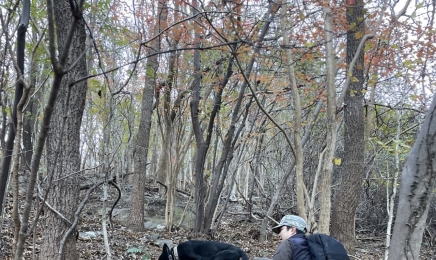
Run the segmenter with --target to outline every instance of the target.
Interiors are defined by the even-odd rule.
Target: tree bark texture
[[[355,1],[355,5],[349,5],[346,10],[347,23],[350,27],[347,33],[347,53],[346,58],[347,64],[350,64],[355,55],[359,55],[357,61],[353,69],[352,77],[344,99],[344,144],[343,173],[342,182],[334,203],[332,211],[331,234],[336,238],[342,241],[349,254],[354,254],[355,234],[355,215],[364,174],[364,153],[365,149],[364,138],[364,125],[363,102],[364,93],[362,92],[364,80],[364,54],[363,50],[357,53],[358,46],[365,31],[364,18],[364,5],[363,0]]]
[[[135,173],[133,177],[133,185],[130,209],[131,224],[131,228],[136,231],[142,231],[144,228],[144,207],[145,199],[144,201],[145,182],[147,159],[149,147],[149,140],[151,128],[151,123],[153,108],[153,99],[155,91],[155,74],[158,66],[157,61],[157,55],[149,58],[146,65],[147,77],[145,81],[145,86],[143,92],[140,123],[138,129],[135,142],[134,165]]]
[[[48,198],[48,203],[56,209],[67,219],[71,222],[77,209],[79,194],[79,187],[78,176],[70,174],[80,170],[80,130],[87,88],[86,80],[75,84],[72,89],[68,107],[65,106],[69,84],[88,75],[87,74],[86,60],[84,55],[86,38],[85,25],[81,19],[74,34],[67,62],[65,67],[69,69],[67,74],[63,77],[58,97],[55,103],[47,141],[47,153],[48,173],[53,175],[54,180]],[[57,259],[61,238],[70,225],[63,220],[55,213],[47,208],[44,215],[42,233],[43,241],[41,247],[41,259]],[[72,12],[68,0],[56,1],[54,10],[59,53],[62,53],[66,43],[69,29],[72,23]],[[76,236],[72,233],[65,244],[62,259],[79,259],[76,247]],[[62,124],[64,116],[67,116],[64,128],[64,135],[60,136],[62,129]],[[61,143],[60,149],[56,150],[60,141]],[[58,155],[57,164],[55,159]]]
[[[398,206],[395,221],[391,244],[389,251],[389,260],[419,259],[419,255],[421,246],[423,233],[425,229],[430,202],[431,195],[435,186],[436,170],[436,95],[434,95],[432,103],[414,145],[408,155],[402,172]]]
[[[201,45],[201,29],[196,22],[194,24],[194,36],[195,48],[193,58],[194,74],[192,86],[192,98],[190,104],[190,110],[193,129],[196,142],[196,146],[193,173],[195,186],[194,189],[195,220],[194,225],[194,234],[204,233],[204,227],[203,222],[205,209],[204,205],[205,205],[206,186],[204,178],[204,167],[212,133],[212,128],[208,125],[206,139],[203,138],[203,132],[201,128],[201,123],[199,117],[199,111],[201,84],[201,69],[200,50],[198,49]],[[198,13],[197,9],[199,4],[197,0],[192,0],[192,10],[194,15]],[[211,113],[210,122],[214,122],[215,115]]]
[[[146,69],[146,73],[145,86],[143,92],[140,122],[135,142],[134,163],[135,173],[133,177],[133,184],[130,214],[131,220],[130,225],[133,230],[138,231],[144,231],[144,205],[145,201],[144,197],[147,160],[148,155],[150,134],[153,109],[153,101],[156,85],[156,72],[158,68],[158,55],[154,55],[147,58]],[[161,12],[163,1],[164,0],[158,2],[158,15],[153,30],[156,34],[160,32]],[[148,54],[152,54],[159,51],[159,43],[160,39],[159,37],[151,42],[152,48],[148,49]]]

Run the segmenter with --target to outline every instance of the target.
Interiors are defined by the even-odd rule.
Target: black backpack
[[[307,239],[312,258],[314,260],[350,260],[350,259],[344,247],[341,242],[332,237],[325,234],[313,234],[308,236],[307,235]]]

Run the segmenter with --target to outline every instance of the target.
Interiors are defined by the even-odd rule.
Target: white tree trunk
[[[393,179],[392,184],[392,191],[390,195],[389,186],[390,188],[389,181],[389,170],[386,175],[387,181],[386,187],[387,191],[387,206],[388,220],[386,234],[386,241],[385,260],[388,259],[390,243],[391,243],[391,230],[393,221],[395,200],[397,192],[397,182],[399,173],[400,165],[399,152],[398,154],[399,145],[398,141],[400,140],[401,127],[402,111],[398,112],[397,127],[396,140],[397,140],[394,151],[395,159],[395,170]]]
[[[327,98],[327,130],[326,149],[324,161],[321,173],[322,173],[321,180],[321,191],[319,226],[319,232],[327,234],[330,234],[329,224],[330,226],[331,198],[331,178],[332,174],[334,153],[336,145],[336,97],[335,74],[335,54],[333,46],[333,31],[332,10],[327,6],[323,8],[324,16],[324,23],[325,31],[324,35],[326,44],[326,60],[327,80],[326,84]]]
[[[389,249],[389,260],[419,259],[419,255],[430,202],[430,197],[433,191],[436,175],[436,137],[436,93],[430,108],[428,112],[416,141],[408,155],[402,172],[399,199],[391,245]]]

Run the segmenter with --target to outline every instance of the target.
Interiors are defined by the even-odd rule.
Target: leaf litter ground
[[[184,215],[184,224],[170,232],[157,228],[150,228],[143,232],[134,232],[129,229],[122,219],[114,217],[113,226],[109,228],[110,246],[113,259],[157,259],[161,252],[161,248],[156,245],[156,241],[166,239],[171,240],[176,244],[192,238],[189,227],[193,225],[192,219],[184,210],[186,203],[192,203],[187,196],[178,195],[177,197],[176,224],[178,224],[182,215]],[[231,202],[222,220],[220,227],[215,233],[214,240],[230,243],[243,249],[251,259],[258,257],[271,258],[280,239],[268,231],[269,240],[265,242],[258,242],[260,222],[256,220],[248,221],[242,213],[235,215],[236,210],[244,209],[242,204]],[[81,259],[106,259],[103,237],[101,233],[101,201],[97,193],[88,203],[82,213],[78,228],[81,233],[95,234],[95,236],[78,236],[77,245]],[[384,259],[384,237],[373,237],[358,234],[356,253],[350,258],[366,260]],[[163,197],[159,195],[155,187],[148,187],[146,194],[146,221],[151,222],[155,221],[162,224],[164,217],[165,201]],[[13,222],[11,214],[12,209],[10,196],[5,204],[5,217],[0,244],[0,259],[11,259],[11,254],[13,238]],[[30,237],[27,241],[27,249],[25,253],[25,259],[38,259],[41,239],[39,232],[34,237]],[[423,243],[420,259],[436,260],[436,247]],[[118,209],[127,209],[129,203],[128,199],[122,199],[116,207]],[[112,199],[115,200],[116,194],[112,194]]]

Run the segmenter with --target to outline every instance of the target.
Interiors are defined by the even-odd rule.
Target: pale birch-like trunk
[[[388,258],[391,239],[392,227],[394,216],[394,210],[395,200],[397,193],[397,185],[400,168],[399,147],[399,143],[401,131],[401,121],[403,113],[402,111],[396,111],[397,117],[397,125],[396,142],[394,151],[395,163],[395,168],[393,180],[391,185],[389,185],[390,176],[389,175],[389,171],[387,171],[387,175],[386,177],[387,181],[386,186],[386,193],[387,203],[386,207],[388,216],[388,221],[386,231],[386,239],[385,260],[389,259]],[[392,187],[392,191],[390,191],[390,186]]]
[[[402,172],[400,189],[399,194],[398,209],[396,214],[394,227],[391,244],[389,250],[389,260],[404,260],[419,259],[419,255],[421,247],[423,234],[425,228],[430,202],[431,195],[435,185],[436,173],[436,138],[436,95],[434,95],[432,103],[427,113],[420,132],[417,137],[416,141],[408,155]]]
[[[165,127],[162,134],[161,153],[158,161],[158,165],[156,173],[156,180],[162,183],[167,185],[167,178],[169,174],[169,157],[170,141],[172,128],[171,125],[172,124],[164,123]],[[164,196],[166,191],[167,192],[168,187],[164,187],[161,185],[159,185],[159,193]]]
[[[240,184],[242,188],[242,193],[244,198],[244,204],[246,204],[246,199],[248,198],[249,178],[249,172],[251,171],[248,171],[248,162],[246,162],[245,165],[245,169],[242,173],[243,178],[241,183]]]
[[[324,21],[324,34],[326,53],[326,70],[327,74],[326,79],[327,107],[326,127],[327,129],[326,148],[321,172],[320,205],[320,214],[318,226],[321,233],[329,234],[331,203],[331,184],[333,164],[334,153],[336,145],[337,132],[336,125],[336,97],[335,74],[335,54],[333,46],[333,27],[332,10],[327,6],[323,7]]]
[[[106,257],[108,260],[112,259],[112,255],[109,243],[109,238],[107,229],[108,217],[107,206],[108,208],[108,191],[109,185],[108,181],[113,177],[110,173],[111,166],[110,168],[111,145],[111,138],[112,120],[114,107],[113,101],[113,97],[109,87],[108,99],[109,113],[106,117],[106,124],[103,130],[103,140],[102,147],[103,165],[102,170],[104,174],[105,182],[103,185],[102,212],[102,228],[103,232],[104,246],[106,253]]]
[[[152,142],[153,144],[152,155],[150,165],[150,177],[151,177],[156,181],[157,179],[158,181],[157,173],[158,157],[158,151],[157,147],[159,146],[158,137],[158,131],[154,131],[153,136]],[[153,174],[157,176],[153,177]],[[153,183],[157,184],[155,182]]]
[[[370,96],[366,111],[366,116],[365,121],[366,119],[365,134],[364,139],[365,139],[364,143],[366,144],[367,143],[369,139],[372,122],[373,118],[373,114],[375,98],[375,86],[372,86],[370,92]]]
[[[319,155],[319,157],[318,164],[313,183],[312,193],[310,198],[310,202],[308,206],[309,210],[308,211],[308,219],[307,223],[309,232],[316,232],[318,228],[318,225],[315,218],[315,209],[314,211],[318,184],[319,176],[321,175],[322,167],[324,164],[324,157],[326,149],[324,149]]]
[[[230,187],[229,187],[231,191],[229,196],[231,197],[225,199],[228,200],[229,200],[233,202],[238,201],[238,197],[239,197],[237,192],[237,188],[234,180],[239,178],[241,170],[241,167],[238,167],[234,176],[230,181]]]
[[[15,142],[13,151],[12,156],[13,154],[13,168],[12,170],[14,187],[13,192],[13,208],[12,215],[14,222],[15,226],[14,237],[13,252],[15,252],[19,235],[20,225],[21,227],[21,222],[19,218],[19,177],[18,179],[20,160],[20,146],[22,138],[23,120],[23,109],[24,105],[28,98],[30,90],[27,86],[23,92],[23,94],[20,101],[17,105],[16,115],[17,119]]]

